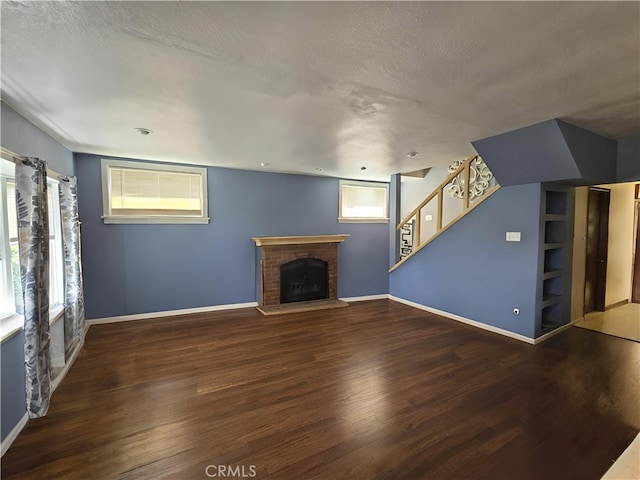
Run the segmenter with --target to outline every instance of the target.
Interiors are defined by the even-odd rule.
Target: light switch
[[[425,215],[425,220],[428,221],[432,221],[433,217],[431,214],[427,214],[429,215]]]
[[[520,242],[521,240],[521,232],[506,232],[506,241],[511,242]]]

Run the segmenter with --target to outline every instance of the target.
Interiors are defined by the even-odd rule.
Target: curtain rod
[[[15,163],[15,158],[23,160],[29,158],[27,157],[16,153],[3,147],[0,147],[1,157],[6,160],[10,161]],[[52,177],[57,180],[68,182],[69,180],[68,176],[59,173],[51,169],[47,168],[47,176]]]

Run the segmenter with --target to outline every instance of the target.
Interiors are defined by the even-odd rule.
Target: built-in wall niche
[[[563,277],[560,275],[554,277],[543,280],[543,305],[548,306],[557,301],[561,300],[563,294],[564,286]]]
[[[543,334],[548,332],[562,325],[567,323],[563,317],[563,309],[561,303],[556,303],[542,309],[541,322],[540,333]]]
[[[557,276],[549,278],[544,280],[544,294],[555,295],[561,295],[563,291],[563,280],[562,276],[558,274]]]
[[[564,221],[556,221],[545,221],[545,226],[544,228],[545,236],[544,240],[546,244],[555,244],[564,242],[565,238],[566,222]]]
[[[541,190],[539,253],[538,276],[538,293],[536,301],[536,338],[556,328],[569,323],[570,319],[570,299],[571,277],[573,211],[574,192],[573,187],[559,185],[543,184]]]
[[[564,263],[564,253],[562,248],[553,248],[544,250],[544,274],[562,270]]]
[[[546,191],[546,206],[545,213],[549,215],[566,215],[567,211],[567,197],[566,192]]]

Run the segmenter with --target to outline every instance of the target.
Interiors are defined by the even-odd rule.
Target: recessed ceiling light
[[[261,161],[260,166],[265,168],[269,166],[271,164],[267,162],[262,162]]]
[[[406,153],[406,155],[407,157],[412,158],[420,154],[418,153],[420,152],[413,151]]]
[[[138,127],[134,129],[136,130],[138,134],[145,136],[149,135],[149,134],[153,133],[152,130],[146,128]]]

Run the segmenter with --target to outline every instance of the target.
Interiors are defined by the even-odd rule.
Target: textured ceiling
[[[386,180],[390,174],[448,163],[473,153],[471,141],[557,117],[612,138],[640,133],[640,2],[484,2],[332,3],[94,2],[1,2],[2,98],[73,151],[119,156],[254,169],[266,161],[269,170],[311,173],[322,167],[325,175]],[[135,134],[134,127],[147,127],[155,133],[146,137]],[[415,150],[421,154],[409,159],[405,153]]]

